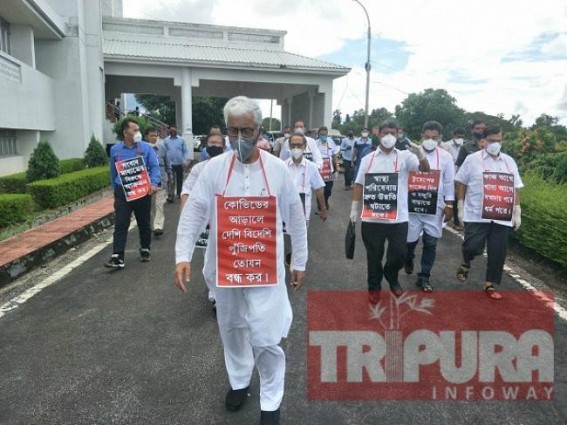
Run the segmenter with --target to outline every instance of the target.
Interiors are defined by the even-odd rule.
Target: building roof
[[[349,68],[328,62],[280,50],[273,50],[219,46],[195,45],[156,38],[156,40],[143,40],[104,34],[103,51],[105,61],[115,59],[120,61],[137,60],[141,59],[148,62],[190,64],[192,66],[234,67],[272,69],[313,72],[334,74],[338,76],[347,74],[350,70]]]

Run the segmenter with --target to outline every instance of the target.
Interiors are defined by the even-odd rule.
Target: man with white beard
[[[216,262],[216,292],[217,320],[224,348],[225,363],[231,388],[226,396],[225,405],[229,411],[238,411],[248,398],[249,385],[254,367],[258,369],[260,378],[261,425],[278,424],[284,390],[285,354],[280,345],[281,339],[287,336],[292,320],[292,312],[285,283],[284,250],[282,222],[286,223],[287,232],[290,236],[294,255],[292,267],[292,285],[295,290],[303,285],[307,256],[307,232],[302,203],[296,186],[289,183],[292,179],[286,164],[268,153],[258,149],[257,142],[261,134],[262,114],[258,103],[246,97],[240,96],[229,100],[224,109],[227,131],[234,153],[212,158],[202,172],[180,217],[176,245],[175,284],[184,292],[190,279],[191,261],[196,240],[205,223],[210,222],[208,261]]]

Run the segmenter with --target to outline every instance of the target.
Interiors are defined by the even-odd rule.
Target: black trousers
[[[486,245],[487,250],[487,267],[485,281],[500,284],[502,279],[503,269],[507,253],[508,241],[508,235],[510,227],[494,223],[475,223],[467,222],[465,225],[464,241],[462,247],[463,263],[468,264],[477,256],[482,254]]]
[[[353,168],[351,165],[351,160],[347,160],[343,159],[344,174],[345,186],[345,187],[349,187],[352,185],[353,175]]]
[[[331,197],[333,186],[334,181],[327,181],[326,183],[325,181],[324,195],[325,203],[328,208],[328,199]]]
[[[177,165],[172,165],[172,171],[174,175],[174,179],[176,184],[176,193],[178,197],[180,197],[182,189],[183,184],[184,172],[183,166],[184,165],[181,164]],[[173,196],[173,194],[170,195]]]
[[[123,256],[125,250],[132,211],[134,213],[139,231],[140,247],[150,249],[151,239],[151,226],[150,222],[151,204],[151,196],[147,196],[127,203],[123,189],[120,187],[115,187],[114,194],[115,226],[113,236],[113,253]]]
[[[376,290],[381,289],[382,278],[385,277],[390,286],[399,284],[398,279],[398,273],[405,263],[407,248],[406,244],[408,229],[408,222],[391,224],[363,222],[361,225],[362,238],[366,248],[367,254],[367,266],[368,274],[367,281],[369,290]],[[383,267],[382,264],[386,241],[388,241],[388,246],[386,256],[386,262]]]

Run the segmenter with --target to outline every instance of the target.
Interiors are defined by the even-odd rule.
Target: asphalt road
[[[219,335],[200,273],[202,255],[198,254],[193,264],[193,279],[188,294],[182,294],[173,285],[175,227],[179,204],[167,205],[166,233],[153,243],[151,264],[137,261],[137,230],[130,232],[125,270],[110,272],[102,267],[110,253],[110,245],[64,277],[0,318],[0,424],[254,424],[259,422],[258,377],[253,377],[250,400],[241,412],[231,413],[224,410],[224,397],[228,387]],[[408,399],[401,401],[368,400],[362,401],[314,401],[307,398],[307,360],[308,338],[306,302],[308,291],[337,290],[364,290],[366,279],[365,251],[359,234],[354,261],[345,260],[343,252],[344,229],[349,215],[351,192],[345,192],[339,183],[330,202],[329,220],[323,224],[313,215],[309,231],[310,257],[304,290],[290,295],[295,320],[288,339],[283,342],[287,357],[286,393],[282,407],[282,423],[297,424],[567,424],[567,323],[555,315],[555,353],[554,400],[548,401],[423,401]],[[459,263],[460,238],[446,231],[438,250],[438,257],[432,279],[436,292],[480,290],[485,259],[476,260],[466,286],[457,282],[453,275]],[[94,240],[19,281],[0,293],[0,305],[42,281],[94,246],[108,241],[111,232],[107,231]],[[414,278],[401,271],[401,283],[407,289],[414,289]],[[520,285],[507,275],[502,286],[504,290],[520,289]],[[508,320],[522,322],[522,314],[514,314]]]

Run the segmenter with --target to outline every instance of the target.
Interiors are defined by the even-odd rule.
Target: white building
[[[82,157],[92,135],[106,142],[111,142],[110,123],[106,121],[105,103],[125,93],[147,93],[168,95],[176,102],[177,124],[184,134],[192,133],[191,96],[216,96],[229,97],[241,94],[254,98],[275,99],[282,107],[282,123],[291,123],[296,119],[303,119],[311,127],[332,124],[332,81],[348,72],[348,68],[284,51],[284,31],[279,31],[130,19],[122,18],[122,0],[0,0],[0,176],[25,170],[31,153],[40,139],[48,139],[59,158]]]

